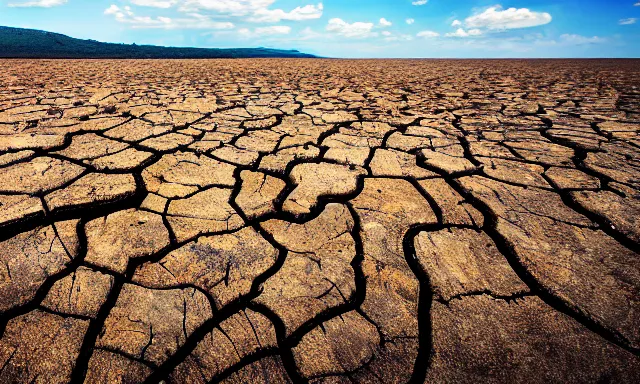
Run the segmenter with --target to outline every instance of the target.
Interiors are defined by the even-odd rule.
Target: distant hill
[[[105,58],[142,59],[146,58],[165,59],[182,59],[191,58],[195,59],[216,58],[310,58],[315,56],[302,53],[296,50],[283,50],[264,48],[238,48],[220,49],[167,47],[147,45],[105,43],[92,40],[83,40],[56,33],[37,30],[7,27],[0,26],[0,58],[58,58],[62,59],[81,58]]]

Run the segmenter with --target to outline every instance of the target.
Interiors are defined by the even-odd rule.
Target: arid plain
[[[0,60],[0,383],[264,383],[309,382],[317,383],[640,382],[640,61],[555,60],[551,61],[290,60],[74,61]]]

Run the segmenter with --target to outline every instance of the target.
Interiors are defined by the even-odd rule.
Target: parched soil
[[[273,383],[296,382],[329,383],[534,383],[640,383],[640,61],[430,61],[408,60],[40,61],[0,60],[0,383]]]

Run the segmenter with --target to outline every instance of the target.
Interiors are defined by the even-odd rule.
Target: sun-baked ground
[[[640,382],[640,61],[353,61],[319,60],[139,61],[8,61],[0,62],[0,383],[211,383],[535,382]]]

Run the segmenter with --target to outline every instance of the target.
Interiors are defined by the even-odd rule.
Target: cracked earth
[[[257,60],[181,61],[4,61],[0,66],[0,383],[223,383],[559,382],[640,382],[640,68],[637,61],[407,61]]]

